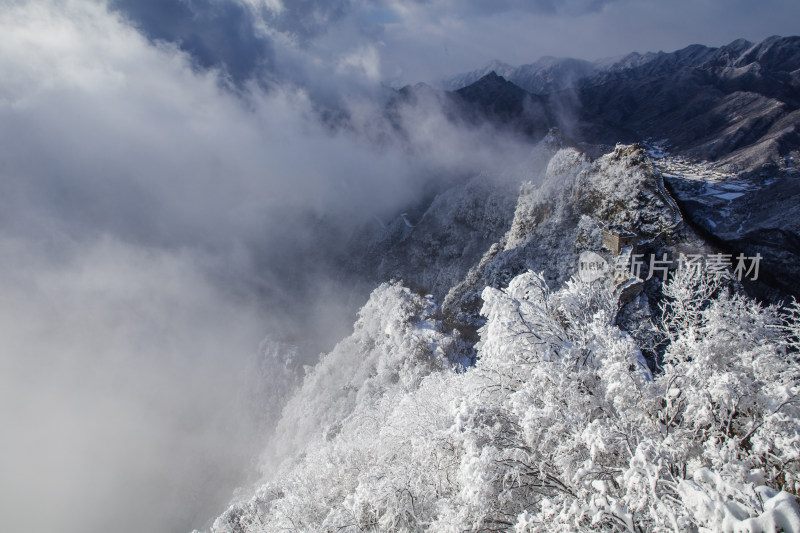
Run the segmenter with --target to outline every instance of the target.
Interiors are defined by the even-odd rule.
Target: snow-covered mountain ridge
[[[799,531],[800,431],[798,352],[800,309],[792,302],[767,307],[747,297],[745,290],[773,300],[793,293],[797,138],[798,38],[772,38],[757,44],[739,40],[720,48],[692,46],[678,52],[627,56],[621,60],[591,65],[549,59],[528,70],[536,90],[513,83],[523,72],[498,63],[457,91],[442,93],[423,85],[401,89],[391,96],[386,113],[403,136],[402,113],[435,102],[455,128],[487,128],[501,139],[535,141],[520,166],[476,173],[445,183],[416,204],[356,231],[336,259],[355,284],[375,287],[349,335],[307,369],[288,400],[261,462],[261,481],[242,492],[209,530],[214,533],[252,533],[268,531]],[[598,270],[585,277],[584,263]],[[613,145],[617,141],[661,141]]]
[[[687,227],[675,224],[672,206],[659,187],[658,172],[642,146],[622,146],[594,162],[553,135],[533,150],[529,179],[519,180],[516,202],[508,202],[509,184],[484,175],[440,193],[411,228],[402,216],[386,226],[386,236],[368,234],[369,244],[411,260],[384,263],[382,273],[409,279],[422,294],[402,287],[402,281],[380,284],[361,311],[353,333],[310,369],[283,410],[279,430],[263,456],[263,479],[250,495],[236,502],[211,526],[212,533],[250,533],[272,531],[551,531],[800,530],[800,510],[794,497],[800,480],[800,413],[795,400],[800,388],[795,358],[800,312],[795,305],[787,314],[761,307],[734,290],[736,286],[701,271],[685,270],[664,285],[655,278],[631,301],[615,299],[613,279],[584,282],[574,278],[580,251],[597,251],[613,263],[615,252],[601,249],[601,227],[619,226],[636,233],[643,252],[704,252],[704,243]],[[431,243],[453,231],[455,241],[502,235],[465,273],[470,251],[446,273],[437,272],[454,259],[446,244],[432,249]],[[423,290],[427,282],[444,306]]]
[[[506,79],[492,73],[451,94],[454,101],[482,119],[494,121],[498,126],[539,139],[549,126],[557,126],[594,158],[609,151],[618,140],[629,143],[652,139],[670,154],[669,161],[683,160],[684,169],[675,174],[679,165],[665,170],[666,180],[689,224],[726,253],[743,252],[768,258],[764,278],[778,289],[765,296],[776,297],[778,293],[799,295],[800,259],[797,201],[800,190],[795,162],[800,158],[800,74],[800,37],[772,37],[756,44],[741,39],[718,48],[695,45],[670,53],[631,54],[622,59],[597,63],[595,72],[559,90],[535,95],[512,83],[525,84],[511,71]],[[730,176],[725,186],[710,180],[682,179],[708,173],[710,168],[721,176]]]
[[[515,67],[498,60],[493,60],[482,68],[444,80],[438,85],[447,90],[454,91],[472,84],[489,73],[494,72],[529,92],[535,94],[546,94],[581,86],[600,85],[616,78],[641,77],[658,73],[670,72],[678,68],[703,68],[724,67],[731,76],[742,75],[745,71],[736,69],[752,69],[756,64],[764,70],[794,74],[800,67],[800,56],[797,51],[797,37],[786,37],[773,36],[758,44],[740,38],[722,47],[711,47],[695,44],[674,52],[648,52],[643,54],[635,52],[619,57],[589,61],[571,58],[543,57],[532,63]]]

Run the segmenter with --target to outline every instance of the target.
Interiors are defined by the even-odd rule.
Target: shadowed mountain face
[[[769,38],[756,46],[741,40],[717,49],[694,45],[670,54],[657,54],[640,64],[635,61],[624,61],[635,66],[622,69],[613,68],[582,81],[577,91],[580,104],[578,134],[594,132],[598,123],[608,126],[604,141],[622,140],[629,141],[645,138],[666,139],[671,147],[693,157],[732,165],[734,171],[749,170],[768,164],[778,164],[798,145],[798,133],[800,98],[800,38]]]
[[[492,122],[512,129],[538,139],[544,136],[550,128],[558,121],[547,99],[527,92],[516,85],[492,72],[475,83],[452,93],[452,97],[461,111],[462,116],[476,122],[488,119]]]
[[[448,90],[458,90],[474,83],[484,76],[493,72],[529,92],[533,94],[547,94],[576,86],[579,81],[600,71],[598,64],[583,60],[570,58],[558,58],[546,56],[531,64],[514,67],[505,63],[495,60],[482,69],[454,77],[442,83],[442,87]]]
[[[556,126],[577,141],[593,145],[654,139],[665,140],[670,148],[695,158],[729,165],[734,172],[750,171],[768,164],[783,168],[800,143],[800,37],[772,37],[756,45],[742,39],[720,48],[693,45],[672,53],[631,54],[620,59],[591,63],[570,59],[547,58],[515,69],[503,68],[506,80],[492,72],[470,85],[455,91],[455,95],[475,105],[487,116],[499,121],[530,122],[522,129],[542,137],[549,127]],[[457,79],[470,79],[468,74]]]
[[[578,91],[581,108],[577,137],[598,132],[597,123],[608,126],[603,142],[612,142],[615,132],[619,140],[664,139],[670,151],[721,170],[726,176],[740,175],[747,190],[715,193],[719,188],[705,180],[686,180],[681,172],[667,178],[689,222],[714,240],[724,252],[763,256],[763,276],[784,292],[798,294],[800,235],[800,179],[794,167],[800,155],[800,38],[770,38],[756,45],[740,40],[718,49],[695,46],[670,54],[659,54],[643,64],[617,72],[606,72],[585,81]]]
[[[763,277],[782,293],[800,294],[800,215],[800,172],[795,168],[800,158],[800,37],[773,37],[756,44],[741,39],[719,48],[693,45],[672,53],[631,54],[622,58],[591,63],[550,58],[517,68],[495,63],[508,79],[493,71],[456,91],[439,93],[456,121],[468,126],[487,120],[501,130],[508,130],[538,141],[553,127],[559,128],[568,139],[595,158],[617,143],[647,142],[657,144],[663,159],[656,161],[689,223],[723,252],[763,256]],[[436,92],[428,86],[404,89],[406,98],[415,91]],[[458,79],[469,80],[473,72]]]

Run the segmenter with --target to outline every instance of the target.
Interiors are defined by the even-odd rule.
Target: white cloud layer
[[[0,5],[0,361],[0,416],[7,429],[0,438],[0,514],[10,531],[82,533],[176,531],[199,527],[222,509],[262,443],[271,406],[252,394],[279,387],[284,375],[258,372],[258,343],[269,331],[290,331],[302,315],[301,328],[320,344],[344,332],[354,304],[351,289],[335,282],[324,254],[340,246],[353,224],[397,213],[433,176],[514,163],[528,148],[480,129],[460,130],[443,119],[437,99],[399,113],[399,123],[416,125],[403,140],[369,98],[383,90],[368,83],[331,80],[352,121],[365,135],[331,132],[318,121],[315,106],[305,90],[246,86],[243,98],[227,90],[215,70],[199,70],[175,45],[159,42],[154,45],[102,2],[89,0],[40,0]],[[340,65],[377,79],[379,53],[367,46]]]
[[[216,289],[186,256],[137,247],[107,239],[55,251],[5,237],[0,242],[0,343],[0,414],[4,427],[0,440],[0,504],[4,529],[29,532],[178,531],[192,524],[200,525],[229,498],[233,488],[242,481],[247,461],[260,437],[257,414],[248,410],[248,371],[252,371],[263,325],[254,306]]]

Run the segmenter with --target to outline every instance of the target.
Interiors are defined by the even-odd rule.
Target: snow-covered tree
[[[277,438],[289,458],[251,500],[237,504],[216,522],[214,532],[315,531],[321,532],[392,531],[653,531],[800,531],[800,512],[795,497],[800,477],[800,381],[795,360],[800,322],[797,304],[783,311],[730,292],[702,271],[678,274],[665,284],[661,328],[666,345],[658,372],[650,372],[633,337],[615,326],[616,304],[602,281],[590,283],[573,280],[554,292],[539,273],[528,272],[515,277],[506,289],[485,288],[482,297],[486,323],[480,331],[476,364],[461,372],[452,363],[464,347],[457,335],[443,329],[434,302],[394,283],[378,287],[363,310],[352,335],[320,360],[285,409]]]

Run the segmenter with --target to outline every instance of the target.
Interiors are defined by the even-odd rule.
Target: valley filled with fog
[[[342,265],[354,231],[397,218],[417,197],[477,169],[515,164],[528,148],[481,131],[461,131],[445,121],[435,100],[398,120],[415,126],[406,137],[381,112],[380,88],[357,87],[348,111],[360,131],[331,131],[304,89],[247,86],[243,95],[224,87],[217,71],[196,71],[189,56],[167,43],[153,44],[98,2],[3,6],[2,98],[0,271],[3,354],[0,381],[3,421],[2,453],[4,521],[10,529],[32,531],[175,531],[201,525],[223,510],[235,489],[249,478],[287,389],[302,367],[351,331],[356,311],[372,290]],[[267,338],[300,346],[297,359],[284,369],[282,352],[273,360],[261,343]]]

